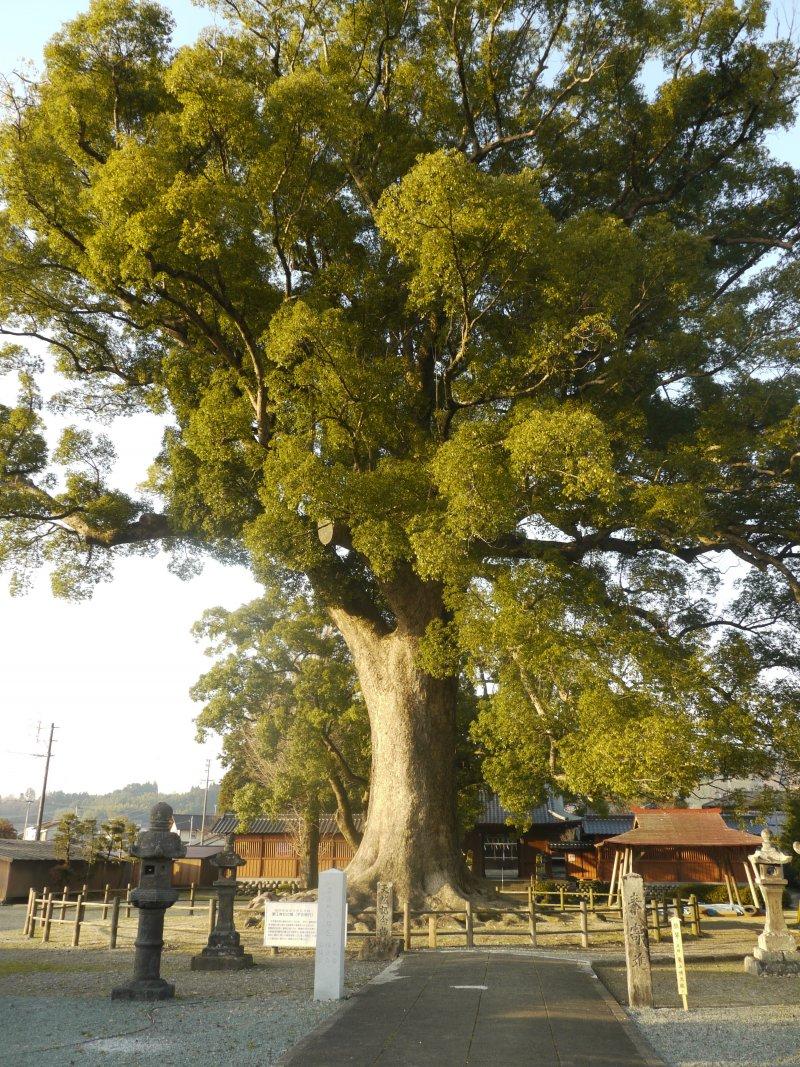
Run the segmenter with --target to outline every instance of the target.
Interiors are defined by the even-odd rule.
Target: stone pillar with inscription
[[[751,955],[745,956],[744,967],[746,972],[759,976],[771,975],[780,976],[800,974],[800,955],[795,938],[786,926],[783,910],[783,892],[788,882],[783,876],[783,865],[792,858],[783,853],[774,845],[770,831],[766,829],[762,831],[762,846],[748,858],[756,874],[756,880],[764,898],[766,915],[764,928]]]
[[[345,942],[347,918],[347,880],[344,872],[333,868],[319,875],[314,983],[314,999],[321,1001],[340,1000],[344,993]]]
[[[389,941],[392,937],[392,929],[394,909],[394,887],[392,883],[378,882],[376,897],[376,924],[375,935],[377,939]]]
[[[651,965],[647,927],[647,917],[642,876],[633,873],[622,875],[622,903],[624,938],[627,974],[628,1000],[630,1007],[652,1007],[653,1003]]]

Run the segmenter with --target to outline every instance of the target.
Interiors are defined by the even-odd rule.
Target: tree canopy
[[[796,633],[800,600],[797,334],[799,175],[770,154],[769,134],[792,124],[798,88],[797,46],[767,32],[762,1],[606,0],[324,0],[215,0],[225,26],[174,52],[168,15],[151,1],[97,0],[48,44],[42,77],[9,90],[0,150],[0,319],[10,342],[3,358],[23,371],[20,405],[0,411],[2,556],[15,575],[49,560],[57,593],[86,595],[114,555],[169,544],[184,567],[198,550],[249,562],[257,575],[304,574],[351,648],[375,738],[369,823],[353,873],[366,880],[412,863],[406,849],[447,854],[440,869],[408,876],[430,891],[455,880],[452,792],[456,682],[465,662],[499,688],[475,728],[498,783],[519,763],[530,785],[549,779],[582,791],[682,792],[692,776],[794,752]],[[45,338],[68,385],[56,405],[105,418],[143,408],[164,413],[169,425],[142,500],[114,491],[108,477],[111,443],[76,428],[48,456],[25,338]],[[732,560],[743,567],[733,603],[721,610],[720,577]]]

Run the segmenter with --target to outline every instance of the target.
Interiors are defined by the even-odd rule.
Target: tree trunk
[[[372,753],[370,800],[363,836],[357,852],[347,870],[350,896],[371,895],[377,881],[393,882],[399,900],[431,900],[450,906],[478,889],[476,881],[466,867],[461,853],[456,816],[456,778],[455,771],[457,678],[436,679],[419,668],[417,661],[418,644],[428,619],[440,613],[428,609],[400,620],[395,630],[385,635],[367,621],[336,608],[330,610],[351,651],[370,718]]]
[[[337,826],[345,839],[354,849],[358,849],[362,839],[362,835],[356,825],[349,795],[340,777],[335,774],[331,774],[328,780],[337,803],[336,820]]]

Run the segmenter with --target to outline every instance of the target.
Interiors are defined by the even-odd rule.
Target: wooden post
[[[698,937],[702,936],[701,921],[701,915],[698,901],[696,897],[694,897],[693,904],[693,909],[694,923],[696,928],[696,932]]]
[[[190,883],[189,900],[189,915],[193,917],[194,913],[195,897],[196,886],[194,882]]]
[[[209,900],[208,933],[210,936],[214,929],[216,922],[217,901],[216,897],[211,897]]]
[[[44,912],[44,921],[42,931],[42,941],[45,942],[49,941],[50,936],[53,906],[53,895],[52,892],[48,894],[47,901]]]
[[[63,922],[66,917],[67,904],[68,896],[68,890],[66,885],[65,885],[62,892],[62,895],[60,911],[60,918]]]
[[[651,910],[653,921],[653,930],[656,943],[661,941],[661,929],[659,911],[658,902],[654,900],[651,903]]]
[[[104,887],[103,902],[102,921],[106,921],[108,917],[108,907],[110,892],[110,886],[107,882]]]
[[[691,894],[688,899],[689,909],[689,920],[691,933],[695,936],[699,936],[699,925],[697,919],[696,904],[697,906],[697,899],[695,894]]]
[[[23,931],[23,937],[27,937],[29,933],[35,900],[36,896],[34,888],[29,888],[28,899],[27,904],[25,921]]]
[[[404,951],[411,951],[411,925],[410,902],[406,900],[403,906],[403,933]]]
[[[652,1007],[653,1003],[651,969],[643,884],[642,876],[630,873],[622,876],[622,905],[628,992],[628,1002],[630,1007]]]
[[[595,910],[594,887],[590,886],[588,891],[589,899],[589,909],[590,913],[594,914]]]
[[[126,892],[126,918],[130,919],[131,915],[131,895],[132,887],[131,883],[128,882]]]
[[[84,899],[83,894],[79,894],[76,901],[75,916],[73,931],[72,947],[78,947],[79,944],[81,924],[83,916],[83,903]]]
[[[620,852],[616,848],[614,856],[611,879],[609,889],[608,899],[607,903],[609,907],[611,906],[615,896],[615,890],[620,856]]]
[[[744,868],[749,887],[753,905],[756,909],[760,909],[761,905],[761,899],[753,878],[750,866],[749,860],[744,860]],[[800,906],[798,909],[798,924],[800,924]]]
[[[428,938],[429,948],[433,949],[437,948],[437,915],[434,913],[428,915]]]
[[[532,892],[529,896],[529,928],[532,947],[537,948],[536,912],[536,899],[535,892]]]
[[[34,938],[37,917],[38,903],[41,898],[37,898],[34,891],[34,895],[27,933],[28,938]]]
[[[727,864],[730,874],[730,880],[737,903],[742,908],[742,903],[740,895],[733,865],[730,855],[728,855]]]
[[[82,887],[81,894],[85,901],[88,897],[88,886],[89,885],[85,884]]]
[[[465,930],[466,934],[466,944],[467,948],[472,949],[474,946],[474,925],[472,905],[469,899],[466,903]]]
[[[683,911],[681,899],[675,896],[672,900],[673,907],[675,915],[677,916],[681,925],[683,925],[684,920],[683,917]]]
[[[109,943],[109,949],[115,949],[117,944],[117,939],[121,900],[119,895],[115,893],[113,898],[111,916]]]
[[[580,944],[583,949],[589,949],[588,921],[587,906],[586,901],[582,899],[579,904],[580,914]]]

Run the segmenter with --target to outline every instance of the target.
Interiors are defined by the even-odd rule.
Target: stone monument
[[[766,916],[764,928],[751,955],[745,956],[744,965],[745,971],[756,976],[771,975],[783,976],[800,974],[800,955],[795,938],[786,927],[782,903],[783,891],[788,882],[783,876],[783,865],[792,858],[782,852],[773,843],[771,831],[764,829],[761,834],[762,846],[748,858],[755,872],[756,881],[764,899]]]
[[[402,941],[393,936],[394,902],[394,887],[393,883],[378,882],[376,892],[376,906],[375,933],[374,937],[367,937],[362,940],[358,955],[360,959],[378,960],[385,959],[395,959],[402,949]]]
[[[160,977],[160,970],[165,910],[178,900],[179,892],[171,886],[173,860],[185,856],[186,852],[179,835],[171,832],[173,810],[167,803],[158,803],[151,809],[149,830],[141,831],[130,853],[139,860],[139,884],[131,894],[131,901],[138,910],[138,929],[135,944],[134,977],[130,983],[112,990],[111,999],[138,1000],[144,1001],[169,999],[174,996],[175,986]]]
[[[341,999],[344,992],[345,943],[347,919],[346,874],[342,871],[331,869],[319,875],[314,984],[314,999],[324,1001]]]
[[[630,873],[622,876],[622,914],[627,976],[628,1000],[630,1007],[653,1007],[651,964],[647,926],[647,917],[642,876]]]
[[[219,877],[213,884],[218,893],[218,906],[215,926],[209,936],[207,944],[200,953],[191,959],[191,970],[239,970],[253,966],[253,956],[245,953],[240,943],[240,935],[235,929],[234,906],[237,884],[236,869],[246,863],[234,850],[234,834],[227,836],[225,849],[211,857],[211,864],[219,869]]]

